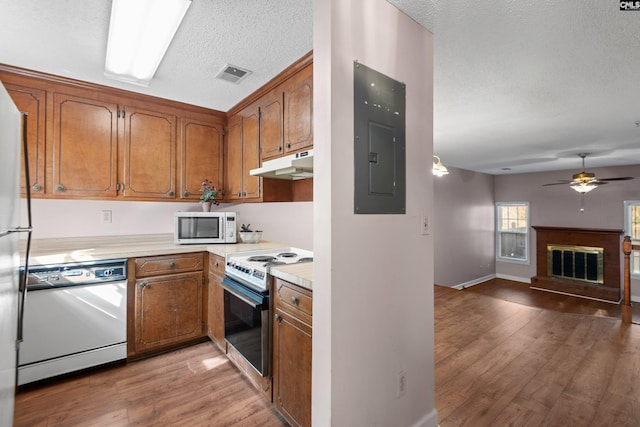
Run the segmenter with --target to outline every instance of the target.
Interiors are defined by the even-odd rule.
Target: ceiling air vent
[[[223,80],[238,84],[239,83],[251,74],[251,71],[243,68],[228,64],[223,67],[216,77]]]

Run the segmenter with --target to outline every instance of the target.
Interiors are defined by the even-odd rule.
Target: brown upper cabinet
[[[39,195],[44,194],[45,178],[45,147],[46,103],[46,92],[42,90],[14,84],[5,83],[6,88],[17,107],[20,111],[27,114],[27,145],[29,164],[29,174],[32,195]],[[26,184],[24,174],[21,174],[21,190],[24,195]],[[21,154],[23,159],[24,154],[21,146]]]
[[[209,179],[218,190],[223,190],[223,152],[224,130],[222,125],[190,118],[183,118],[181,124],[181,142],[180,151],[181,165],[180,188],[180,198],[186,201],[191,200],[198,201],[201,195],[201,185],[204,179]]]
[[[259,102],[260,106],[260,146],[261,160],[264,161],[307,148],[313,145],[312,119],[313,115],[313,71],[312,64],[309,64],[262,97]]]
[[[54,93],[52,161],[52,180],[53,192],[59,195],[99,197],[115,197],[117,193],[118,104],[63,94]]]
[[[249,175],[250,170],[260,166],[259,151],[260,144],[259,135],[259,107],[255,104],[247,107],[237,114],[229,118],[228,123],[229,132],[226,143],[226,162],[225,166],[226,174],[224,201],[261,201],[261,178]]]
[[[54,93],[53,126],[53,192],[62,195],[108,198],[120,194],[125,197],[161,199],[175,197],[176,131],[176,115],[141,109],[93,99]],[[121,146],[121,155],[117,152]]]
[[[313,146],[313,67],[310,63],[284,83],[284,152],[286,154],[308,148]]]
[[[37,197],[147,200],[164,201],[179,200],[184,201],[199,200],[202,180],[209,179],[218,189],[223,187],[223,143],[226,118],[222,112],[31,71],[0,65],[0,78],[20,110],[28,114],[27,123],[31,193]]]

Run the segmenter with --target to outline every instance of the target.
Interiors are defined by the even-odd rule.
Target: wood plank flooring
[[[128,426],[276,426],[281,427],[287,425],[272,407],[214,344],[208,342],[154,357],[77,376],[43,386],[25,388],[16,395],[14,427],[59,426],[121,427]]]
[[[621,325],[619,306],[533,290],[524,284],[496,279],[461,291],[435,286],[435,379],[436,407],[441,426],[572,426],[640,426],[640,325]],[[21,390],[16,397],[15,426],[89,426],[93,427],[148,426],[281,426],[286,425],[269,404],[212,343],[204,343],[151,358],[76,376],[50,384]]]
[[[528,285],[496,279],[461,291],[435,286],[435,385],[438,419],[442,427],[455,426],[640,426],[640,325],[621,325],[619,306],[528,289]]]

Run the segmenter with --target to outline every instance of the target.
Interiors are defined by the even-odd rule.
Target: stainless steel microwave
[[[237,243],[237,216],[235,212],[175,212],[175,218],[174,239],[175,243],[182,244],[204,244]]]

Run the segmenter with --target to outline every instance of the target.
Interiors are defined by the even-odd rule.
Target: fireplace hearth
[[[620,249],[622,230],[598,229],[582,229],[574,228],[534,226],[536,233],[536,275],[531,280],[531,288],[574,295],[576,296],[618,303],[621,297],[620,286]]]

